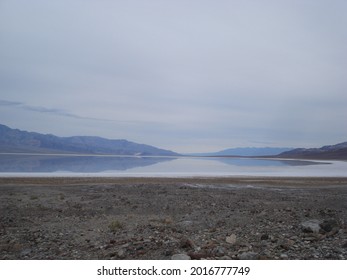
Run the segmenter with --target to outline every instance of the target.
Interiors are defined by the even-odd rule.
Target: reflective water
[[[265,159],[231,158],[221,157],[147,157],[117,156],[63,155],[42,155],[0,154],[0,177],[17,176],[130,176],[134,177],[139,176],[166,176],[171,177],[194,176],[328,176],[326,177],[336,176],[347,177],[347,162],[341,161],[316,161]]]

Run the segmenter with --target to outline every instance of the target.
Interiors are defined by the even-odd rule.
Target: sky
[[[93,135],[114,139],[126,139],[180,152],[210,152],[235,147],[315,147],[347,141],[347,15],[347,1],[343,0],[183,0],[61,0],[57,1],[37,0],[0,0],[0,123],[15,128],[60,136]]]

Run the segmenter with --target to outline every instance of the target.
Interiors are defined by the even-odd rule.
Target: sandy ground
[[[177,258],[206,259],[347,259],[347,178],[242,178],[59,178],[0,178],[0,259],[173,259]]]

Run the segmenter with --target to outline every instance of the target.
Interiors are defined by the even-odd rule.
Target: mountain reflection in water
[[[293,166],[314,165],[318,162],[295,160],[283,160],[242,158],[222,157],[148,157],[126,156],[114,156],[64,155],[37,155],[9,154],[2,154],[0,157],[0,173],[43,173],[62,172],[83,173],[122,172],[128,170],[154,166],[150,168],[150,172],[161,172],[168,173],[181,170],[188,173],[191,169],[195,172],[199,171],[203,172],[208,171],[217,171],[222,167],[235,166],[242,167],[266,167]]]
[[[59,172],[63,171],[67,172],[86,173],[95,173],[115,170],[118,171],[124,171],[132,168],[150,166],[162,162],[173,160],[175,158],[163,157],[139,157],[123,156],[125,157],[117,156],[74,156],[36,155],[0,155],[0,172],[32,172],[36,173],[47,172]]]
[[[214,157],[213,159],[229,165],[240,166],[260,166],[264,167],[269,166],[267,167],[276,166],[303,166],[321,164],[326,164],[326,163],[304,160],[296,160],[272,159],[250,158],[246,158],[226,157]]]

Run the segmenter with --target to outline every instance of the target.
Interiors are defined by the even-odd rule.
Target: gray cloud
[[[5,100],[0,100],[0,106],[19,106],[23,104],[20,102],[16,102]]]
[[[26,111],[39,113],[48,114],[54,116],[61,116],[63,117],[76,119],[89,121],[93,121],[109,123],[122,123],[128,125],[142,125],[147,124],[147,126],[149,122],[138,120],[139,121],[126,120],[104,119],[100,118],[96,118],[74,114],[65,110],[56,108],[48,108],[46,107],[29,105],[22,102],[18,102],[6,100],[0,100],[0,106],[9,107],[15,107],[18,109]],[[155,124],[159,125],[160,123],[158,122],[156,123],[152,123],[152,125]]]
[[[17,102],[6,100],[0,100],[0,106],[10,106],[10,107],[14,106],[21,109],[34,112],[45,113],[62,116],[81,119],[89,119],[91,118],[79,116],[60,109],[42,107],[40,106],[34,106],[28,105],[22,102]]]
[[[110,1],[82,0],[43,1],[3,0],[0,11],[0,104],[3,109],[0,115],[2,121],[19,128],[43,131],[58,134],[94,134],[115,138],[124,138],[184,151],[194,148],[198,151],[266,143],[282,146],[316,146],[347,140],[347,132],[340,131],[347,116],[345,110],[347,104],[346,89],[347,56],[345,50],[347,39],[345,10],[347,2],[338,0],[278,1],[164,1],[148,0]]]

